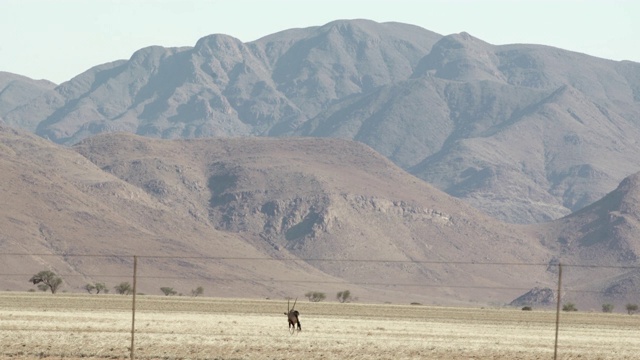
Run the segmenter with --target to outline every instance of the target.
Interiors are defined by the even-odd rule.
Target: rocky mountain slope
[[[568,265],[564,275],[571,285],[567,287],[568,296],[577,299],[594,294],[598,304],[615,302],[619,304],[637,303],[637,295],[640,291],[640,243],[636,235],[640,232],[640,173],[636,173],[624,179],[617,188],[598,201],[576,213],[548,224],[531,225],[536,237],[557,256],[555,261],[561,261]]]
[[[151,47],[138,50],[131,58],[97,66],[54,88],[46,88],[18,101],[0,98],[0,116],[6,125],[23,128],[56,142],[71,145],[91,135],[105,132],[124,131],[150,137],[173,138],[244,136],[308,136],[352,139],[365,143],[407,171],[499,219],[517,223],[531,223],[555,219],[576,211],[605,195],[625,177],[639,170],[640,110],[640,63],[611,61],[540,45],[512,45],[494,46],[465,33],[443,36],[412,25],[361,20],[340,20],[319,27],[285,30],[245,44],[230,36],[220,34],[203,37],[193,47],[173,48]]]
[[[102,170],[78,153],[35,136],[0,126],[0,256],[1,286],[3,290],[26,290],[35,287],[27,281],[34,274],[42,270],[52,270],[65,280],[64,291],[79,292],[86,283],[102,282],[111,287],[127,280],[131,285],[133,255],[141,256],[138,267],[138,290],[145,293],[160,294],[159,287],[168,286],[187,294],[198,286],[203,286],[208,296],[269,296],[299,293],[304,289],[296,282],[284,282],[275,288],[266,281],[256,281],[269,274],[288,281],[298,280],[334,282],[342,287],[343,281],[320,272],[301,262],[254,262],[250,264],[221,260],[216,258],[263,258],[265,253],[251,245],[244,234],[235,234],[216,230],[208,224],[159,201],[147,192]]]
[[[533,225],[515,225],[499,222],[412,176],[360,142],[321,138],[232,138],[173,140],[156,140],[124,133],[98,135],[66,148],[21,131],[0,126],[0,212],[2,267],[1,285],[6,289],[27,289],[29,275],[47,267],[65,275],[68,291],[79,291],[86,282],[103,281],[111,284],[131,279],[131,256],[141,255],[142,291],[157,294],[160,286],[172,286],[187,293],[191,287],[205,286],[211,296],[268,297],[301,296],[308,291],[323,291],[329,294],[348,288],[363,301],[418,302],[440,304],[506,304],[531,290],[556,289],[557,263],[565,264],[564,297],[582,308],[609,302],[623,306],[637,294],[638,222],[639,173],[624,180],[616,190],[581,211],[557,221]]]
[[[177,141],[157,140],[122,134],[104,135],[88,139],[70,149],[6,128],[0,128],[2,148],[0,162],[2,210],[0,214],[3,273],[16,275],[1,278],[3,289],[29,289],[28,275],[48,267],[65,276],[68,291],[79,291],[86,282],[105,281],[110,284],[131,279],[131,255],[141,256],[142,291],[157,294],[160,286],[173,286],[187,293],[190,286],[204,285],[212,296],[300,296],[309,290],[332,293],[348,288],[363,301],[413,301],[433,303],[507,302],[532,286],[554,280],[544,265],[522,272],[503,266],[472,264],[476,262],[547,262],[552,256],[541,245],[527,240],[516,227],[497,222],[401,170],[369,148],[355,142],[326,139],[277,139],[255,138],[187,140]]]
[[[518,229],[487,217],[462,202],[444,194],[405,172],[364,145],[344,140],[299,138],[281,139],[259,138],[209,139],[182,141],[154,141],[126,136],[99,136],[84,141],[73,147],[104,170],[140,188],[184,215],[208,222],[217,229],[242,234],[253,234],[250,244],[272,257],[279,257],[282,252],[293,254],[325,273],[356,284],[396,284],[393,289],[454,301],[469,301],[475,294],[491,302],[522,290],[521,275],[506,267],[485,266],[480,270],[469,262],[548,262],[552,256],[535,242],[527,241]],[[549,276],[545,266],[539,266],[526,276],[532,281],[545,282]],[[477,292],[477,286],[485,287],[482,297]],[[451,292],[449,287],[462,287],[460,291]]]
[[[18,108],[20,108],[30,103],[31,101],[47,94],[55,94],[55,84],[45,80],[33,80],[24,76],[9,73],[0,71],[0,125],[4,123],[3,117],[8,113]],[[43,117],[38,113],[35,120],[39,120]],[[20,127],[26,127],[22,122]],[[36,115],[34,112],[32,115]]]

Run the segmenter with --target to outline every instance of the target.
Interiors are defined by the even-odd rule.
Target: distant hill
[[[0,209],[0,248],[3,258],[0,268],[4,274],[23,274],[0,277],[3,289],[29,289],[26,275],[48,267],[65,276],[68,291],[79,291],[86,282],[105,281],[112,284],[130,279],[131,255],[142,256],[142,291],[155,294],[162,285],[185,290],[205,285],[210,296],[274,297],[300,296],[309,290],[331,292],[349,289],[363,301],[418,302],[440,304],[506,304],[537,288],[556,288],[558,262],[565,265],[564,296],[581,306],[598,307],[605,301],[623,305],[637,294],[638,234],[639,173],[624,180],[617,189],[584,210],[553,222],[531,225],[515,225],[500,222],[412,176],[360,142],[322,138],[262,138],[256,137],[177,140],[151,139],[125,133],[97,135],[67,149],[22,131],[0,126],[0,197],[4,204]],[[74,255],[93,254],[88,258]]]
[[[576,213],[548,224],[531,225],[541,243],[557,254],[557,262],[561,259],[569,264],[585,264],[590,266],[582,267],[570,267],[565,271],[565,276],[571,284],[568,289],[571,296],[575,299],[584,297],[586,292],[593,292],[599,300],[599,304],[616,301],[620,304],[633,303],[637,302],[637,295],[640,291],[640,242],[637,235],[640,231],[640,173],[636,173],[624,179],[617,188],[598,201]]]
[[[242,296],[286,296],[314,290],[330,293],[348,288],[363,301],[405,301],[409,297],[421,302],[454,303],[473,301],[509,301],[521,292],[523,273],[503,267],[464,265],[471,261],[546,262],[552,257],[547,250],[521,236],[520,230],[496,221],[406,173],[364,145],[343,140],[321,139],[211,139],[172,141],[147,139],[125,134],[104,135],[88,139],[70,149],[6,128],[0,128],[2,150],[0,160],[2,210],[0,214],[0,248],[5,257],[1,266],[7,274],[23,273],[22,277],[1,277],[3,289],[27,289],[30,285],[24,275],[49,267],[66,277],[68,291],[79,291],[86,282],[101,281],[112,283],[130,279],[131,255],[150,256],[141,267],[145,281],[140,285],[144,292],[158,292],[156,277],[177,287],[205,285],[209,295]],[[525,275],[531,285],[554,279],[542,266]],[[236,258],[291,259],[286,261],[240,260]],[[234,257],[230,260],[197,260],[201,257]],[[83,254],[101,255],[96,258],[74,257]],[[9,254],[30,254],[27,258]]]
[[[127,281],[131,284],[133,255],[148,256],[140,260],[138,289],[142,292],[159,294],[160,286],[171,286],[185,294],[199,286],[203,286],[209,296],[281,296],[302,290],[296,283],[284,283],[275,289],[266,282],[246,281],[234,282],[232,278],[247,279],[262,279],[265,274],[272,274],[281,279],[294,280],[302,278],[308,281],[340,281],[299,262],[255,262],[246,268],[228,261],[198,258],[202,257],[261,258],[265,254],[249,244],[244,236],[216,230],[204,221],[179,211],[161,202],[143,190],[104,171],[73,150],[59,146],[36,136],[0,126],[0,229],[0,272],[0,285],[3,290],[26,290],[35,287],[27,281],[34,274],[42,270],[52,270],[64,278],[64,291],[79,292],[86,283],[103,282],[112,290],[114,285]]]
[[[19,101],[0,99],[3,124],[26,129],[60,144],[71,145],[98,133],[122,131],[164,139],[242,136],[286,137],[291,136],[334,137],[361,141],[411,173],[496,218],[515,223],[533,223],[556,219],[583,208],[602,197],[625,177],[640,170],[640,144],[640,64],[626,61],[617,62],[541,45],[522,44],[494,46],[465,33],[443,36],[412,25],[361,20],[338,20],[322,26],[278,32],[246,44],[230,36],[220,34],[203,37],[192,47],[171,48],[151,47],[138,50],[131,58],[97,66],[52,89],[46,88],[37,96]]]
[[[41,120],[41,115],[29,108],[28,104],[33,100],[37,98],[46,98],[46,94],[55,94],[55,84],[46,80],[33,80],[24,76],[9,73],[0,71],[0,125],[6,123],[3,119],[6,114],[19,108],[26,107],[31,116],[35,116],[37,121]],[[35,130],[35,126],[29,126],[30,122],[25,120],[13,125],[23,128],[27,128],[31,130]],[[61,103],[57,105],[62,105],[62,101]]]

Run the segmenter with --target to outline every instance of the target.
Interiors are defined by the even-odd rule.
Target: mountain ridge
[[[138,50],[130,59],[100,65],[0,115],[5,125],[21,127],[68,146],[96,133],[122,131],[166,139],[231,136],[321,136],[347,138],[363,142],[413,174],[497,218],[514,223],[533,223],[560,218],[602,197],[622,179],[640,169],[640,162],[631,155],[640,150],[636,140],[640,135],[640,63],[618,62],[547,46],[527,44],[493,45],[465,33],[443,36],[412,25],[397,23],[380,23],[362,20],[338,20],[321,26],[286,30],[246,43],[225,34],[203,36],[194,47],[168,48],[154,47]]]

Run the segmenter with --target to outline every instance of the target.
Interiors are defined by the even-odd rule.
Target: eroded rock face
[[[555,302],[555,298],[554,291],[549,288],[543,288],[535,287],[526,293],[512,301],[510,304],[512,306],[530,306],[534,305],[543,306],[547,306],[552,304]]]

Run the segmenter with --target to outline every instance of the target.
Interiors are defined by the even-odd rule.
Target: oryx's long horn
[[[294,302],[294,304],[292,308],[290,309],[293,310],[295,309],[295,305],[297,301],[297,297]]]

